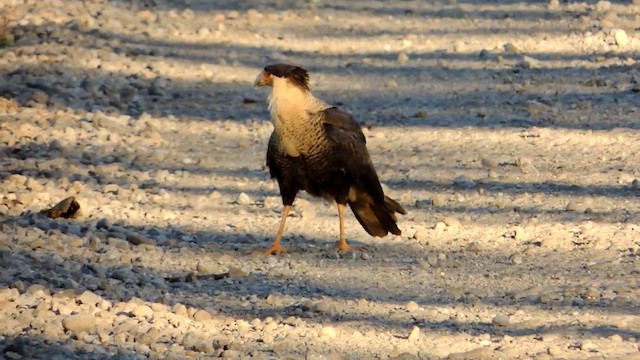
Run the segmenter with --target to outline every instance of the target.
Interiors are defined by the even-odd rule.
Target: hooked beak
[[[273,76],[269,73],[263,70],[256,78],[254,82],[254,87],[271,86],[273,82]]]

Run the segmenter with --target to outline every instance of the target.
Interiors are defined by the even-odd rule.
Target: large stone
[[[94,316],[86,314],[79,314],[77,315],[71,315],[63,319],[62,323],[64,328],[68,331],[79,332],[90,332],[94,330],[96,325],[96,320]]]

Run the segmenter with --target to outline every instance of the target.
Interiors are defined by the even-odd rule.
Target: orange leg
[[[345,236],[344,227],[344,216],[345,204],[337,204],[339,219],[340,234],[339,243],[337,249],[338,252],[346,252],[350,250],[360,250],[362,247],[353,247],[348,244]]]
[[[288,251],[281,244],[282,237],[284,232],[286,220],[291,209],[291,205],[285,205],[283,211],[281,220],[279,228],[274,241],[268,249],[262,252],[265,255],[278,255],[282,253],[286,253]]]

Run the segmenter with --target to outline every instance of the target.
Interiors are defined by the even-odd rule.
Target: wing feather
[[[365,191],[377,202],[384,202],[384,194],[374,167],[369,155],[366,145],[366,139],[359,124],[348,114],[334,107],[323,110],[323,124],[326,136],[335,150],[334,160],[343,168],[354,181],[356,186]]]

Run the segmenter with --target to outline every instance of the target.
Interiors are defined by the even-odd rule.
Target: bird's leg
[[[279,228],[275,238],[269,249],[265,250],[262,254],[269,255],[278,255],[282,253],[286,253],[288,251],[281,244],[281,240],[284,232],[286,220],[291,209],[291,205],[284,205],[282,216]]]
[[[360,250],[362,247],[353,247],[348,244],[345,236],[344,227],[344,216],[345,204],[337,204],[339,218],[339,222],[340,234],[339,243],[337,249],[338,252],[346,252],[350,250]]]

